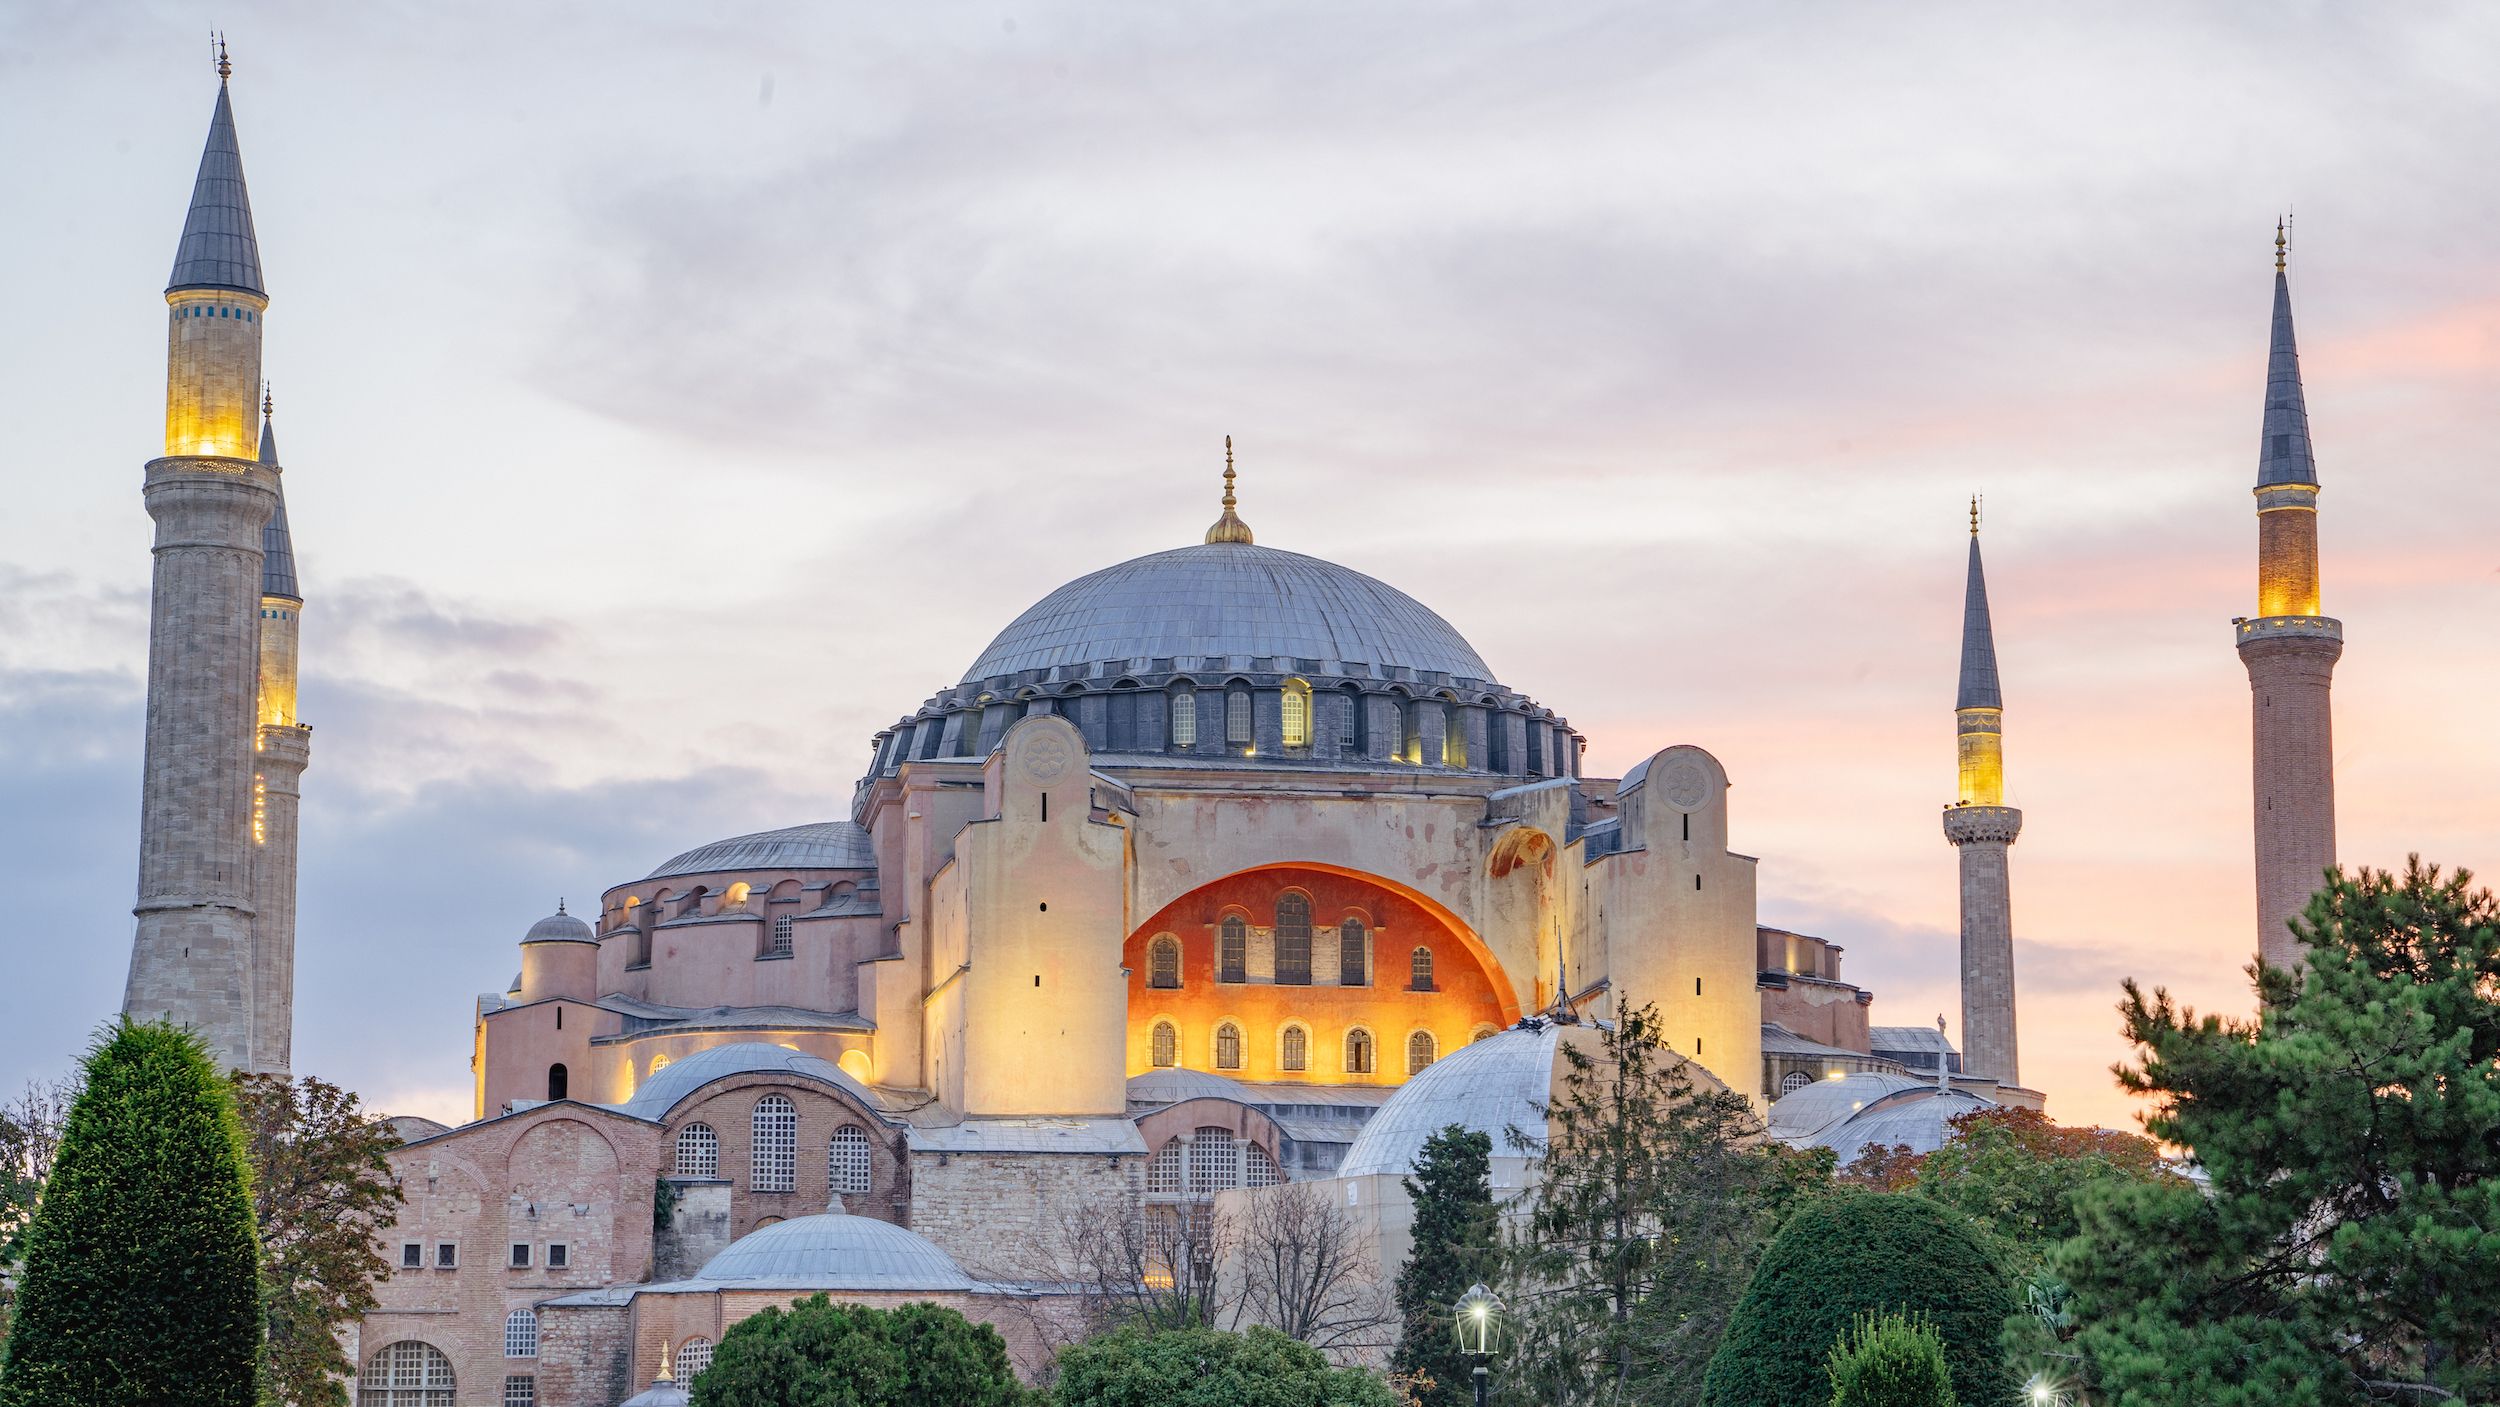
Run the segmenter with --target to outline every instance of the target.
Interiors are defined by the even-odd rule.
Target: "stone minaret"
[[[2316,523],[2317,480],[2299,371],[2285,264],[2286,236],[2279,221],[2268,372],[2255,497],[2259,529],[2257,616],[2234,620],[2238,650],[2252,687],[2255,865],[2259,953],[2269,966],[2297,968],[2303,955],[2289,927],[2336,861],[2330,698],[2332,670],[2342,651],[2342,623],[2322,615]]]
[[[256,431],[266,297],[221,56],[221,85],[166,296],[169,312],[165,455],[146,465],[143,494],[155,534],[136,931],[123,1011],[138,1019],[169,1019],[197,1030],[222,1062],[248,1071],[272,1068],[260,1055],[260,1031],[284,1031],[292,1013],[256,1010],[253,851],[256,710],[264,532],[277,504],[277,471],[259,461]]]
[[[2021,828],[2021,811],[2003,804],[2002,702],[1978,537],[1978,508],[1973,500],[1961,661],[1956,707],[1959,769],[1958,801],[1943,813],[1944,833],[1959,852],[1963,1068],[1965,1074],[2019,1085],[2008,857]]]
[[[290,1071],[298,819],[301,777],[309,759],[310,730],[297,719],[298,637],[303,600],[298,586],[281,477],[274,511],[262,534],[263,562],[259,612],[258,699],[252,833],[253,847],[252,897],[255,911],[251,965],[253,1007],[256,1014],[254,1060],[258,1067],[282,1074]],[[258,459],[275,477],[280,471],[269,399],[265,395]]]

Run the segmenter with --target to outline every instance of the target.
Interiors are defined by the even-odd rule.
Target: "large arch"
[[[1286,860],[1266,862],[1237,870],[1192,890],[1192,894],[1235,878],[1271,871],[1307,871],[1347,878],[1392,892],[1431,915],[1461,944],[1487,976],[1498,1001],[1502,1027],[1516,1024],[1524,1014],[1519,998],[1502,963],[1466,920],[1440,901],[1421,890],[1374,872],[1318,860]]]

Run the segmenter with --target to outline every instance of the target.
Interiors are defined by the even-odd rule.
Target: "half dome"
[[[916,1233],[880,1220],[835,1212],[791,1219],[752,1232],[712,1257],[696,1275],[700,1281],[748,1283],[760,1287],[868,1291],[967,1291],[974,1283],[946,1252]]]
[[[1132,661],[1144,671],[1152,660],[1262,658],[1310,661],[1293,667],[1331,675],[1349,674],[1348,665],[1368,665],[1377,674],[1396,667],[1488,682],[1494,677],[1476,652],[1448,621],[1403,592],[1354,570],[1308,556],[1242,542],[1211,542],[1143,556],[1078,578],[1052,592],[1010,623],[966,672],[963,683],[1051,668]]]
[[[699,846],[665,861],[645,876],[646,880],[741,870],[790,869],[874,869],[874,850],[866,830],[850,821],[826,821],[733,837]]]

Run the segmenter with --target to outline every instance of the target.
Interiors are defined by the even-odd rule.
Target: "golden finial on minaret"
[[[272,392],[270,383],[264,381],[264,391],[263,412],[265,417],[273,415],[274,409]]]
[[[2279,215],[2275,246],[2276,268],[2278,274],[2286,270],[2286,259],[2288,244],[2288,221]]]
[[[1974,494],[1971,499],[1969,508],[1970,532],[1973,537],[1977,537],[1981,518],[1981,496]]]
[[[1236,476],[1231,435],[1225,438],[1226,462],[1221,516],[1207,531],[1204,540],[1207,544],[1224,543],[1250,544],[1254,541],[1250,527],[1236,513],[1235,480]]]
[[[214,46],[217,57],[217,67],[222,85],[230,76],[231,68],[225,39],[221,32],[215,32],[213,36]]]

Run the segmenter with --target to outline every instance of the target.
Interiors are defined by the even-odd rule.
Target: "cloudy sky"
[[[12,134],[0,380],[17,437],[0,565],[0,1084],[58,1073],[119,999],[131,926],[150,526],[136,490],[161,435],[163,285],[215,90],[203,32],[221,23],[270,292],[268,357],[306,596],[304,716],[316,729],[303,836],[298,1062],[397,1112],[465,1111],[471,1000],[506,983],[527,924],[706,838],[844,814],[872,732],[958,676],[998,627],[1062,580],[1199,534],[1231,432],[1259,541],[1344,562],[1405,588],[1456,623],[1505,680],[1568,713],[1609,776],[1668,743],[1708,746],[1735,777],[1736,847],[1761,857],[1762,920],[1832,936],[1893,1024],[1954,1009],[1955,859],[1936,822],[1954,787],[1951,713],[1966,495],[1981,491],[2007,701],[2024,1071],[2068,1120],[2122,1123],[2114,1001],[2127,974],[2236,1010],[2253,941],[2245,681],[2227,623],[2253,607],[2252,501],[2275,213],[2297,210],[2293,278],[2322,480],[2327,607],[2348,625],[2336,696],[2342,850],[2348,863],[2425,857],[2500,873],[2499,633],[2500,11],[2487,6],[1198,5],[742,6],[86,5],[33,0],[0,11],[0,129]]]

